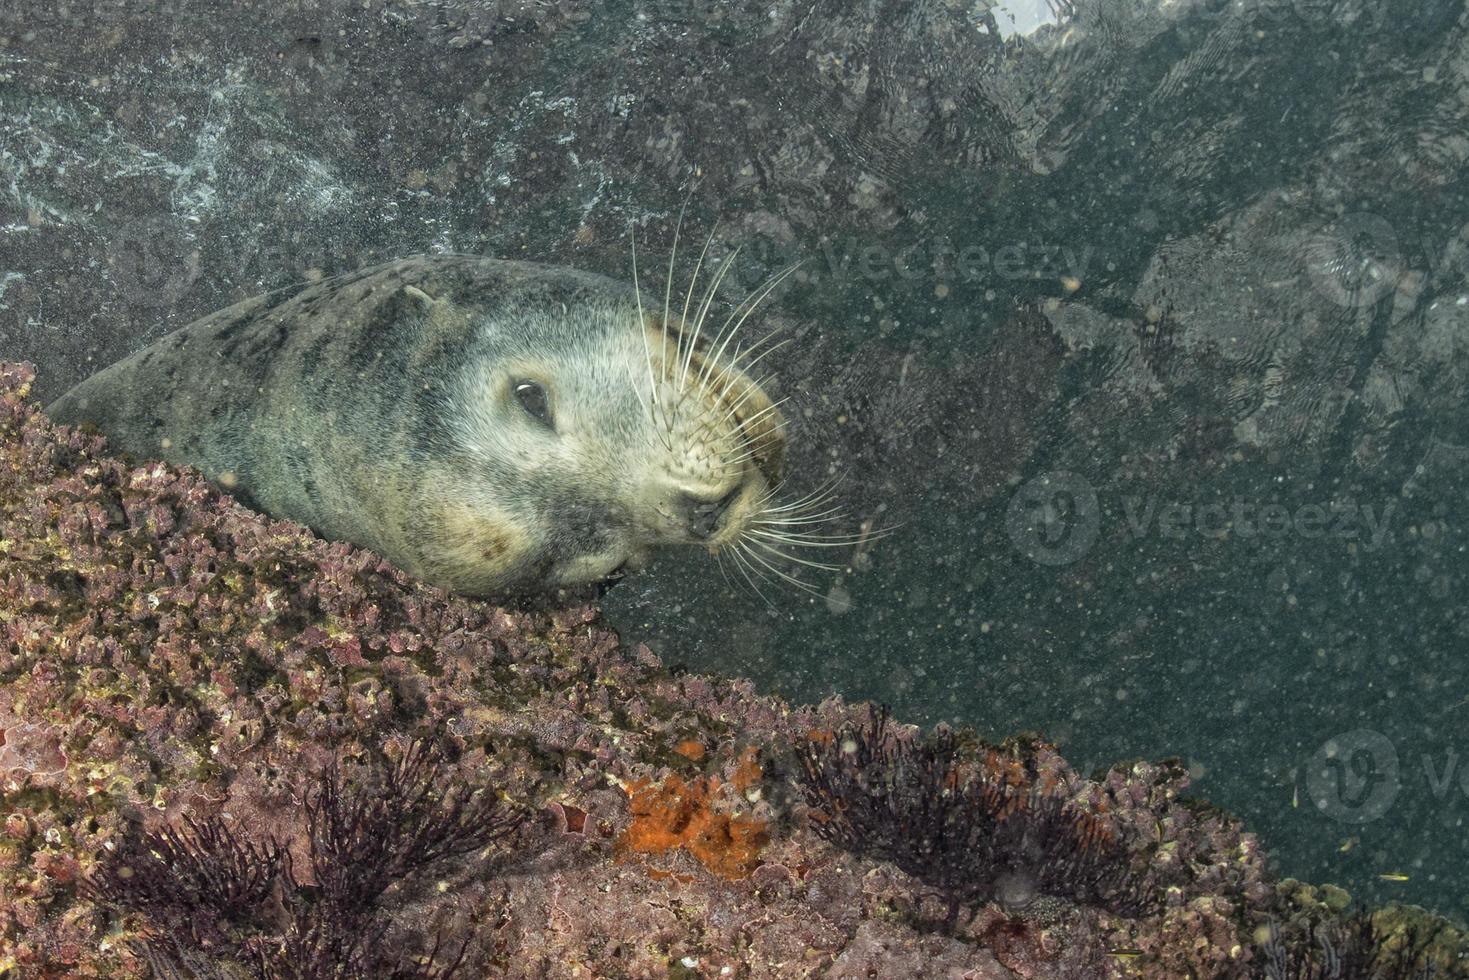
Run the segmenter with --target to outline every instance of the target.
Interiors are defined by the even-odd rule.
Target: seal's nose
[[[678,503],[689,533],[699,540],[707,540],[715,534],[722,518],[739,494],[738,487],[718,499],[711,499],[687,493],[678,495]]]

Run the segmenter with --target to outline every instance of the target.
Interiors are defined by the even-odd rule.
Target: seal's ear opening
[[[440,304],[438,300],[417,286],[407,283],[400,283],[381,303],[389,318],[393,320],[404,319],[417,319],[431,316]]]
[[[443,359],[455,357],[450,352],[465,346],[473,331],[473,323],[468,309],[457,305],[449,296],[434,296],[412,283],[401,283],[384,302],[384,320],[389,323],[414,324],[420,338],[412,345],[408,363],[412,368],[430,370]]]
[[[405,284],[399,289],[398,297],[418,307],[421,312],[426,313],[432,310],[437,301],[423,290],[416,286],[409,284]]]

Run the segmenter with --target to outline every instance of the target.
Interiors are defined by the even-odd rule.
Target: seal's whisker
[[[750,529],[749,534],[763,539],[800,547],[833,548],[849,547],[863,544],[872,539],[872,535],[860,532],[825,533],[803,530],[779,530],[767,527],[760,529]]]
[[[742,465],[751,460],[756,459],[760,456],[762,447],[753,446],[736,454],[727,456],[717,453],[718,457],[718,464],[726,470],[731,470]],[[714,435],[713,430],[707,430],[710,436]],[[710,445],[706,441],[705,445]]]
[[[712,227],[701,250],[687,288],[680,320],[678,341],[682,348],[681,364],[677,377],[676,390],[681,391],[685,389],[688,369],[695,350],[699,323],[695,324],[692,336],[686,339],[684,335],[689,329],[689,313],[694,293],[710,246],[718,226],[717,220]]]
[[[641,293],[638,269],[635,226],[630,226],[633,283],[639,323],[639,332],[643,345],[653,407],[659,404],[658,386],[653,374],[653,361],[651,348],[648,342],[644,308]],[[651,406],[644,405],[652,414]],[[642,401],[641,394],[639,394],[640,404]]]
[[[719,362],[730,342],[738,336],[740,324],[744,322],[743,316],[736,324],[736,317],[754,295],[753,291],[732,309],[711,344],[711,354],[701,372],[699,382],[701,386],[707,383],[712,374],[714,365]],[[765,339],[779,332],[780,327],[777,327],[765,335]],[[731,360],[731,367],[738,363],[738,353]]]
[[[751,523],[752,532],[757,527],[774,534],[786,535],[811,540],[827,539],[834,540],[838,539],[865,540],[867,536],[856,532],[845,532],[838,534],[817,533],[806,528],[814,526],[828,525],[846,516],[840,512],[835,512],[817,518],[782,520],[778,521],[756,520]],[[829,527],[822,530],[829,531]]]
[[[765,576],[752,566],[744,555],[744,550],[743,546],[738,546],[730,553],[741,573],[756,595],[769,606],[774,606],[756,584],[752,575],[765,581]]]
[[[668,435],[658,427],[658,416],[661,408],[658,383],[654,376],[652,354],[648,339],[647,322],[642,300],[637,261],[635,226],[630,231],[632,246],[632,266],[634,293],[637,308],[638,330],[644,353],[644,363],[648,376],[650,401],[643,397],[638,378],[629,376],[630,381],[640,405],[653,423],[653,430],[666,451],[672,452],[672,443]]]
[[[750,449],[730,457],[720,459],[721,465],[727,469],[731,469],[741,466],[752,459],[756,459],[759,454],[756,450]]]
[[[747,419],[736,420],[740,428],[748,428],[768,413],[777,412],[782,405],[789,400],[789,395],[774,402],[765,409]],[[730,420],[732,416],[728,415],[718,419],[714,419],[711,413],[706,413],[704,420],[704,430],[712,432],[713,426]],[[753,446],[740,455],[724,461],[729,465],[738,463],[757,455],[758,449]]]
[[[763,517],[786,510],[790,505],[779,507],[773,506],[773,502],[776,498],[781,487],[781,483],[775,486],[769,486],[757,497],[752,508],[758,516]]]
[[[782,560],[810,567],[828,571],[839,571],[843,566],[835,564],[808,559],[796,556],[764,541],[751,540],[749,544],[766,552]]]
[[[753,384],[745,393],[726,409],[722,415],[717,415],[720,406],[707,399],[700,399],[701,411],[697,421],[696,434],[706,434],[713,435],[715,428],[736,420],[738,428],[747,428],[754,422],[768,413],[777,412],[790,396],[783,397],[749,418],[742,420],[736,419],[737,412],[749,398],[774,376],[771,372]],[[752,448],[747,455],[724,461],[729,465],[747,458],[755,453]]]
[[[724,563],[724,555],[720,552],[716,550],[715,555],[716,565],[719,569],[723,580],[728,587],[733,584],[729,576],[728,571]]]
[[[821,596],[820,592],[808,584],[776,567],[755,551],[747,548],[745,554],[782,580],[787,582],[813,595]],[[782,558],[790,557],[774,549],[769,549]],[[801,564],[811,564],[815,567],[824,567],[830,570],[840,570],[826,566],[822,566],[806,562]]]
[[[761,516],[777,513],[799,512],[800,510],[818,506],[833,495],[837,487],[845,477],[845,472],[828,478],[809,493],[798,499],[780,506],[766,508]],[[767,500],[773,499],[780,489],[780,485],[770,490]]]
[[[741,425],[747,427],[760,420],[767,415],[778,412],[781,406],[788,402],[791,396],[783,396],[758,412],[744,419],[739,420]],[[727,421],[733,418],[738,409],[743,403],[744,399],[740,399],[720,421]],[[762,385],[771,379],[774,375],[768,375],[760,381]]]
[[[665,292],[662,322],[663,345],[664,349],[660,357],[660,382],[666,382],[668,377],[667,373],[668,361],[667,350],[670,339],[668,333],[671,314],[671,295],[678,244],[681,232],[681,228],[688,202],[687,197],[680,209],[676,224],[674,237],[670,252],[667,274],[665,280]],[[674,347],[676,355],[679,346],[675,340]]]
[[[723,415],[714,420],[714,424],[723,424],[735,419],[738,412],[745,402],[758,392],[763,394],[763,386],[774,378],[774,373],[768,373],[756,382],[752,383],[748,389],[726,409]],[[747,425],[757,417],[777,408],[790,397],[786,396],[750,418],[743,420],[742,424]],[[705,414],[710,415],[717,406],[709,405],[710,411]]]
[[[755,504],[755,515],[749,526],[771,529],[780,529],[793,534],[806,534],[799,528],[810,525],[826,524],[844,518],[845,514],[840,505],[830,505],[834,492],[835,486],[818,490],[793,503],[777,506],[771,504],[772,497],[768,494]]]
[[[785,506],[777,508],[773,507],[761,510],[757,517],[757,522],[777,524],[792,524],[820,522],[842,516],[843,511],[840,505],[834,505],[822,511],[814,511],[810,508],[821,504],[818,500],[809,507],[792,508]]]
[[[763,351],[748,363],[743,365],[739,364],[739,358],[747,355],[779,332],[780,328],[776,328],[742,351],[737,350],[730,363],[731,367],[742,372],[747,372],[772,352],[781,348],[792,342],[791,338],[782,339]]]
[[[755,457],[756,454],[754,450],[748,450],[734,456],[720,459],[720,463],[726,468],[731,469],[738,466]]]
[[[798,269],[802,262],[798,261],[769,277],[762,285],[755,288],[738,304],[731,311],[716,338],[716,343],[721,352],[731,339],[738,334],[743,325],[774,289]]]
[[[758,525],[773,532],[794,535],[813,539],[828,538],[834,539],[839,536],[830,525],[842,520],[846,520],[849,516],[840,507],[830,507],[815,513],[797,512],[771,520],[761,519]],[[841,532],[841,537],[863,538],[870,537],[859,532]]]
[[[869,540],[869,536],[860,534],[826,535],[814,535],[802,533],[782,533],[765,530],[752,530],[748,533],[760,538],[801,547],[845,548]]]
[[[833,508],[817,516],[804,516],[775,520],[756,519],[752,523],[752,527],[756,526],[768,529],[778,530],[782,533],[806,536],[813,533],[799,529],[805,526],[827,524],[846,516],[840,509]]]
[[[680,388],[687,386],[688,370],[709,310],[725,277],[733,266],[744,245],[740,245],[736,247],[723,262],[718,272],[713,278],[697,311],[680,382]],[[702,390],[710,367],[710,362],[707,358],[699,373],[696,387]]]
[[[728,327],[728,334],[719,348],[721,352],[730,337],[735,336],[749,317],[772,291],[799,268],[802,263],[798,261],[770,278],[767,282],[743,302],[731,311],[730,319],[733,319],[743,305],[744,311],[732,327]],[[717,357],[707,361],[705,367],[706,372]],[[721,328],[721,334],[725,334],[725,328]]]

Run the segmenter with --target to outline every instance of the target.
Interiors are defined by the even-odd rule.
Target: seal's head
[[[774,548],[759,536],[779,533],[783,509],[772,503],[785,460],[785,422],[776,404],[746,371],[768,348],[739,342],[740,329],[760,297],[737,306],[719,330],[705,329],[711,301],[686,298],[682,308],[648,309],[636,289],[628,292],[601,292],[564,304],[515,304],[514,349],[497,344],[494,357],[470,358],[459,385],[450,429],[462,455],[444,481],[453,495],[433,495],[443,513],[437,547],[425,548],[425,577],[471,593],[576,585],[606,580],[639,566],[660,546],[699,546],[744,563],[751,547]]]
[[[676,303],[665,286],[661,304],[645,304],[634,274],[632,286],[572,269],[470,256],[418,256],[249,300],[196,321],[83,382],[50,407],[58,422],[94,421],[125,453],[193,465],[258,510],[306,524],[323,536],[367,547],[428,583],[467,594],[501,595],[598,582],[640,563],[660,545],[697,545],[730,557],[746,578],[780,576],[791,546],[841,547],[846,539],[814,534],[820,497],[776,505],[785,447],[785,421],[750,371],[773,347],[748,342],[741,328],[778,279],[736,306],[718,329],[711,314],[719,275],[696,301],[692,284]]]

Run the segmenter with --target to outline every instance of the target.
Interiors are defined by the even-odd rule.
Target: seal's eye
[[[528,380],[512,381],[513,392],[521,407],[533,418],[547,427],[554,429],[547,390],[540,383]]]

